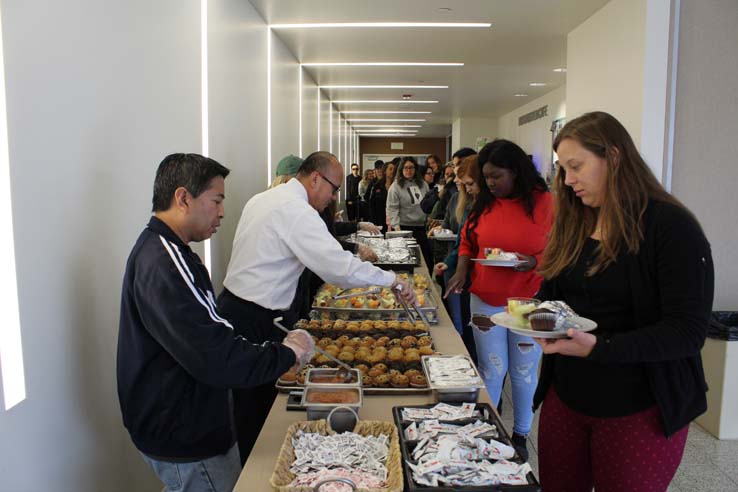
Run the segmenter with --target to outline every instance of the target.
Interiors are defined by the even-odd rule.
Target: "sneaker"
[[[526,462],[528,461],[529,455],[527,448],[527,437],[516,433],[513,433],[511,440],[514,448],[523,461]]]

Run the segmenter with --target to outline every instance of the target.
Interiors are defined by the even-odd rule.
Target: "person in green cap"
[[[287,182],[296,175],[303,162],[302,158],[289,154],[280,160],[277,166],[275,174],[275,178],[272,182],[270,188],[283,184]]]

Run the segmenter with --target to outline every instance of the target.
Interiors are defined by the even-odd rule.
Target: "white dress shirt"
[[[306,266],[327,282],[346,288],[374,285],[389,287],[395,280],[395,274],[378,268],[367,262],[363,262],[342,247],[329,231],[319,214],[308,202],[307,191],[298,179],[292,179],[287,183],[253,196],[244,207],[235,235],[231,257],[224,283],[224,287],[237,296],[269,309],[284,310],[290,307],[294,298],[299,278]]]

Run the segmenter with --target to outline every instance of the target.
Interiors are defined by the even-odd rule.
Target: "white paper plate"
[[[500,260],[488,259],[472,258],[472,261],[476,262],[484,266],[512,267],[518,266],[526,261],[522,260]]]
[[[492,315],[490,319],[497,325],[508,329],[518,334],[531,337],[552,339],[559,338],[567,338],[566,331],[538,331],[526,328],[521,328],[510,314],[505,312]],[[582,317],[576,316],[570,319],[581,327],[579,331],[588,332],[593,330],[597,327],[597,323],[592,320]]]
[[[458,238],[456,234],[438,234],[431,236],[431,238],[440,241],[454,241]]]

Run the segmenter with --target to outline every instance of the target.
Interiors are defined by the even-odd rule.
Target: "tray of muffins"
[[[365,395],[428,392],[429,388],[427,380],[423,372],[421,360],[423,356],[436,354],[432,338],[423,328],[422,322],[415,325],[408,322],[398,323],[396,328],[389,328],[385,322],[366,320],[359,323],[359,331],[348,330],[348,322],[341,321],[327,322],[301,320],[294,327],[308,330],[322,349],[360,372]],[[308,371],[313,368],[327,368],[336,367],[335,363],[323,355],[317,353],[307,366],[298,373],[290,372],[284,374],[277,382],[276,386],[280,391],[287,392],[304,387]]]
[[[324,284],[319,290],[315,297],[312,307],[316,317],[323,319],[330,319],[353,320],[357,319],[392,320],[400,320],[405,316],[405,312],[390,288],[372,287],[349,289],[345,290],[331,284]],[[430,289],[431,281],[427,274],[420,274],[399,273],[398,277],[408,280],[412,284],[416,295],[418,305],[431,323],[436,323],[438,305]],[[376,290],[376,293],[346,297],[356,293],[366,292],[371,289]]]

